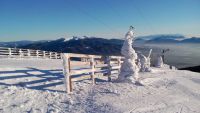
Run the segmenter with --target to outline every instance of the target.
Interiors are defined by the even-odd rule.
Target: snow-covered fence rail
[[[123,61],[123,57],[119,56],[103,56],[93,55],[79,54],[67,53],[62,54],[62,55],[64,70],[65,82],[67,90],[68,93],[72,92],[72,90],[73,82],[85,79],[90,79],[92,80],[92,84],[95,84],[96,81],[94,80],[99,77],[101,76],[99,75],[107,75],[109,82],[111,79],[111,73],[115,72],[116,74],[116,71],[119,72],[119,70]],[[82,60],[83,58],[86,59],[84,63]]]
[[[39,50],[27,49],[14,48],[0,47],[0,57],[4,57],[15,58],[44,58],[57,59],[61,59],[61,53],[46,51]]]

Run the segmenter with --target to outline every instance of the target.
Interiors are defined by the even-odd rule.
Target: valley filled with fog
[[[161,49],[170,49],[170,51],[166,52],[165,57],[165,63],[166,63],[170,65],[176,66],[178,68],[182,68],[187,67],[196,66],[200,65],[200,44],[188,43],[183,43],[163,44],[165,43],[160,44],[156,43],[157,44],[143,44],[142,47],[146,48],[152,48],[153,50],[153,55],[151,56],[156,56],[157,53],[161,53]],[[153,59],[152,59],[153,61],[155,60]]]

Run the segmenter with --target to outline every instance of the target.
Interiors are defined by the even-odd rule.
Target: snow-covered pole
[[[93,86],[95,83],[95,67],[94,56],[91,56],[90,61],[90,63],[92,71],[91,76]]]
[[[152,51],[152,49],[150,49],[149,53],[147,58],[150,58]]]
[[[107,58],[108,70],[108,80],[110,83],[111,79],[111,73],[112,69],[111,64],[111,57],[109,55]]]
[[[64,82],[66,86],[66,89],[67,93],[71,93],[72,91],[72,83],[70,73],[70,59],[68,55],[69,54],[64,53],[61,55],[63,62],[63,68],[64,66],[63,70],[64,78],[65,78]]]
[[[157,55],[157,61],[155,66],[159,68],[163,67],[163,60],[161,55]]]
[[[117,58],[118,66],[121,67],[121,58]],[[119,74],[120,72],[120,67],[118,70]]]
[[[10,58],[12,55],[12,53],[11,48],[8,48],[9,56]]]
[[[52,52],[49,52],[49,58],[52,59]]]
[[[28,58],[29,56],[30,58],[31,54],[30,49],[27,49]]]
[[[171,49],[163,49],[162,52],[162,58],[164,64],[165,62],[165,60],[164,57],[165,59],[164,54],[170,50]]]
[[[55,59],[58,59],[57,52],[55,52]]]
[[[44,50],[43,52],[43,58],[47,57],[46,56],[46,52]]]
[[[19,54],[20,58],[23,56],[23,52],[20,48],[19,50]]]
[[[38,59],[39,55],[39,50],[36,50],[36,56]]]

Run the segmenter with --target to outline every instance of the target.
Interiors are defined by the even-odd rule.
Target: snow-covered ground
[[[63,84],[62,65],[61,60],[35,59],[0,59],[0,113],[71,113],[200,113],[200,74],[187,71],[171,70],[166,67],[161,69],[159,68],[153,68],[153,72],[149,73],[140,73],[141,80],[142,84],[108,82],[104,80],[98,80],[97,85],[92,85],[90,80],[85,80],[74,83],[74,89],[73,94],[68,95],[65,91],[65,85]],[[116,75],[112,75],[113,79],[115,79]]]

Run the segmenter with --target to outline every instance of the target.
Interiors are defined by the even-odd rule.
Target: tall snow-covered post
[[[163,60],[161,55],[158,55],[156,65],[155,66],[160,68],[163,67]]]
[[[138,56],[137,55],[135,51],[132,46],[134,37],[133,27],[131,26],[129,31],[127,32],[125,36],[125,40],[123,45],[121,49],[121,53],[125,58],[120,70],[120,73],[118,79],[120,81],[127,80],[127,79],[132,81],[136,81],[138,78],[138,73],[139,69],[137,65],[136,64],[136,60]]]

